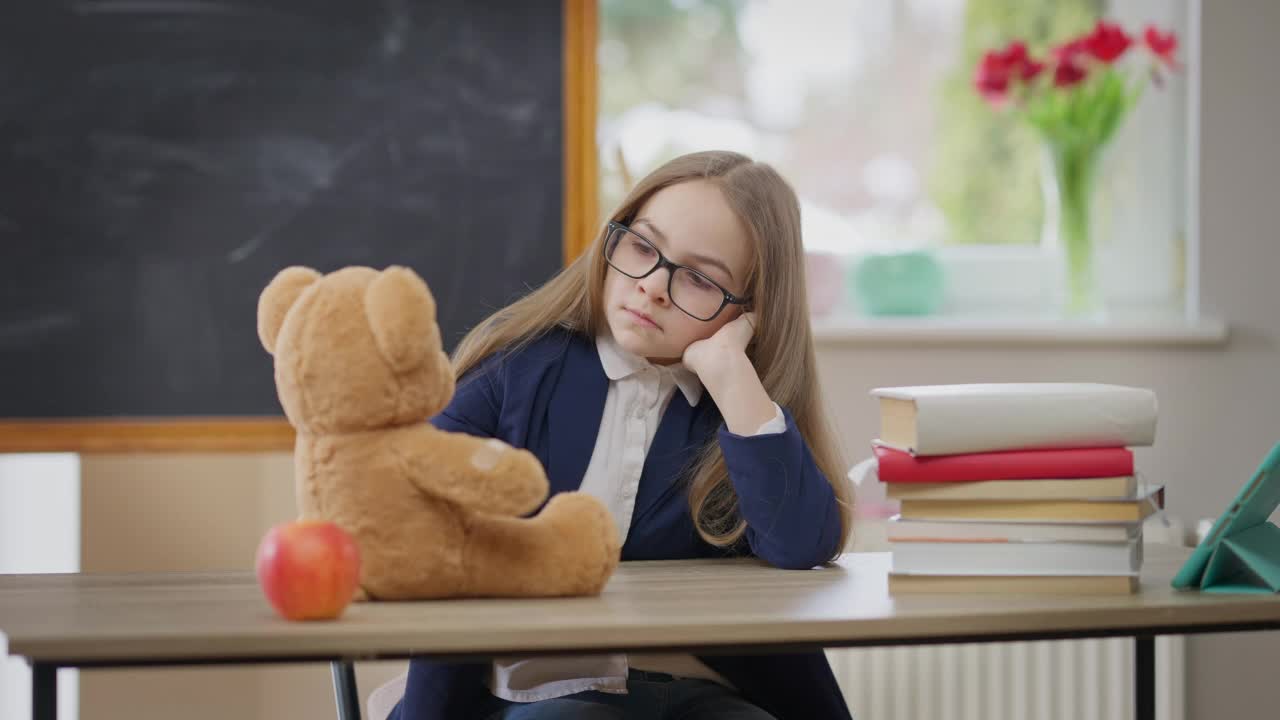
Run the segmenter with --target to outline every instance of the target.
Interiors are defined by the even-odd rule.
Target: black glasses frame
[[[729,305],[746,305],[751,299],[737,296],[727,290],[717,282],[696,269],[675,263],[667,258],[652,241],[622,223],[611,221],[607,223],[607,230],[604,236],[604,256],[608,265],[622,274],[633,279],[642,279],[663,268],[668,269],[668,281],[667,296],[673,305],[689,316],[700,321],[709,322],[713,320]],[[703,279],[721,292],[723,296],[720,306],[713,314],[705,318],[695,315],[677,303],[672,293],[675,271],[678,269],[688,271]],[[622,270],[609,259],[608,245],[609,239],[615,230],[635,236],[652,248],[658,258],[655,264],[646,272],[640,275],[633,275]]]

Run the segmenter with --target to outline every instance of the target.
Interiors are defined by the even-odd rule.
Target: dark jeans
[[[697,679],[678,678],[665,674],[631,669],[627,682],[628,694],[619,694],[590,691],[532,703],[517,703],[490,696],[476,717],[486,720],[773,720],[773,716],[748,702],[732,690],[712,681]]]

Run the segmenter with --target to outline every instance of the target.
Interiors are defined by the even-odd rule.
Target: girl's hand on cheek
[[[754,334],[755,313],[745,313],[722,327],[711,337],[691,343],[684,351],[682,361],[687,368],[697,374],[705,384],[709,384],[709,379],[717,374],[726,372],[740,362],[746,360],[745,350]]]

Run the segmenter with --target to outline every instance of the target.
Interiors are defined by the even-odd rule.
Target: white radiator
[[[1134,645],[1131,639],[1048,641],[830,650],[826,651],[856,720],[1131,720],[1134,712]],[[1184,638],[1172,636],[1155,639],[1156,717],[1160,720],[1184,720]]]

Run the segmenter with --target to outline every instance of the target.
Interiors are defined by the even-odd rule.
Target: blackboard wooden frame
[[[596,141],[596,128],[598,109],[598,87],[597,56],[599,20],[598,15],[598,0],[564,0],[565,75],[564,80],[565,112],[565,129],[564,256],[566,265],[583,252],[597,236],[602,220],[598,215],[598,153]]]
[[[294,430],[282,416],[272,417],[189,417],[50,420],[0,420],[0,452],[156,453],[209,452],[275,452],[293,449]],[[598,35],[598,0],[562,0],[564,29],[563,76],[563,256],[566,264],[583,252],[596,234],[598,166],[595,135],[597,106],[596,48]]]

